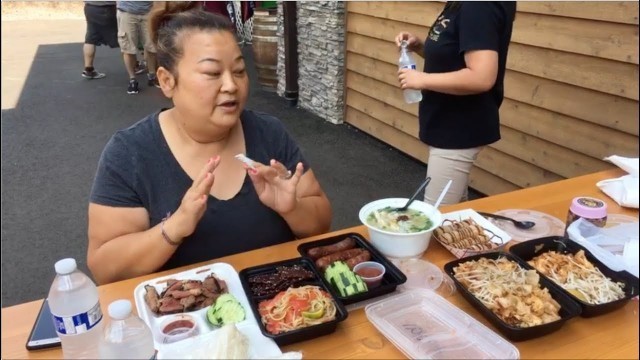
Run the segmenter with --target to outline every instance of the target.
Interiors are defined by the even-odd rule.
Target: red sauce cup
[[[386,270],[384,266],[377,262],[370,261],[366,261],[358,264],[354,266],[353,271],[360,276],[367,285],[368,289],[374,288],[380,285]]]
[[[196,320],[190,315],[186,314],[177,314],[179,315],[171,316],[163,321],[160,326],[160,331],[162,339],[161,343],[173,343],[191,337],[196,336],[198,332]]]

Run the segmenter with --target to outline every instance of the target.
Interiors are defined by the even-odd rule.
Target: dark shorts
[[[84,4],[84,12],[87,25],[87,29],[85,37],[85,43],[98,46],[103,45],[107,45],[112,48],[119,47],[118,40],[118,33],[116,11],[116,6],[97,6],[88,4]]]

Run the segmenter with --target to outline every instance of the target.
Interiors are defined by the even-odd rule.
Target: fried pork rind
[[[442,225],[434,230],[434,234],[439,241],[445,245],[458,249],[467,249],[479,251],[484,250],[490,250],[498,247],[499,245],[491,241],[491,238],[485,234],[485,230],[472,219],[466,219],[461,221],[451,220],[445,220]]]
[[[554,251],[549,251],[531,259],[528,263],[546,276],[583,301],[590,304],[601,304],[611,302],[625,297],[624,288],[624,283],[615,283],[600,272],[600,270],[587,260],[583,250],[579,250],[575,255],[571,254],[561,254]]]
[[[549,323],[560,319],[559,311],[561,307],[550,295],[547,289],[541,289],[539,282],[539,276],[535,270],[525,270],[516,263],[505,258],[493,259],[482,258],[478,260],[473,260],[462,263],[453,269],[455,278],[470,292],[507,324],[517,327],[529,327]]]

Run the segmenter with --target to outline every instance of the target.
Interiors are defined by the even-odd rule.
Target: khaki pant
[[[145,51],[155,53],[156,49],[151,39],[148,26],[148,14],[142,15],[131,14],[120,10],[117,11],[118,29],[118,42],[123,53],[132,54],[137,54],[139,45],[143,46]]]
[[[479,153],[485,147],[479,147],[467,149],[442,149],[433,147],[429,147],[429,155],[427,173],[431,180],[425,191],[424,202],[434,205],[438,197],[450,179],[452,183],[441,204],[441,205],[454,204],[468,200],[468,184],[470,171]]]

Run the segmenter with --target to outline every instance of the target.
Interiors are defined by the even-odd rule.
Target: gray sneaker
[[[94,69],[95,70],[89,71],[84,70],[82,73],[82,77],[89,79],[100,79],[105,77],[107,75],[106,74],[98,72]]]
[[[136,65],[134,69],[135,74],[138,75],[144,73],[147,69],[146,62],[144,61],[137,61]]]

